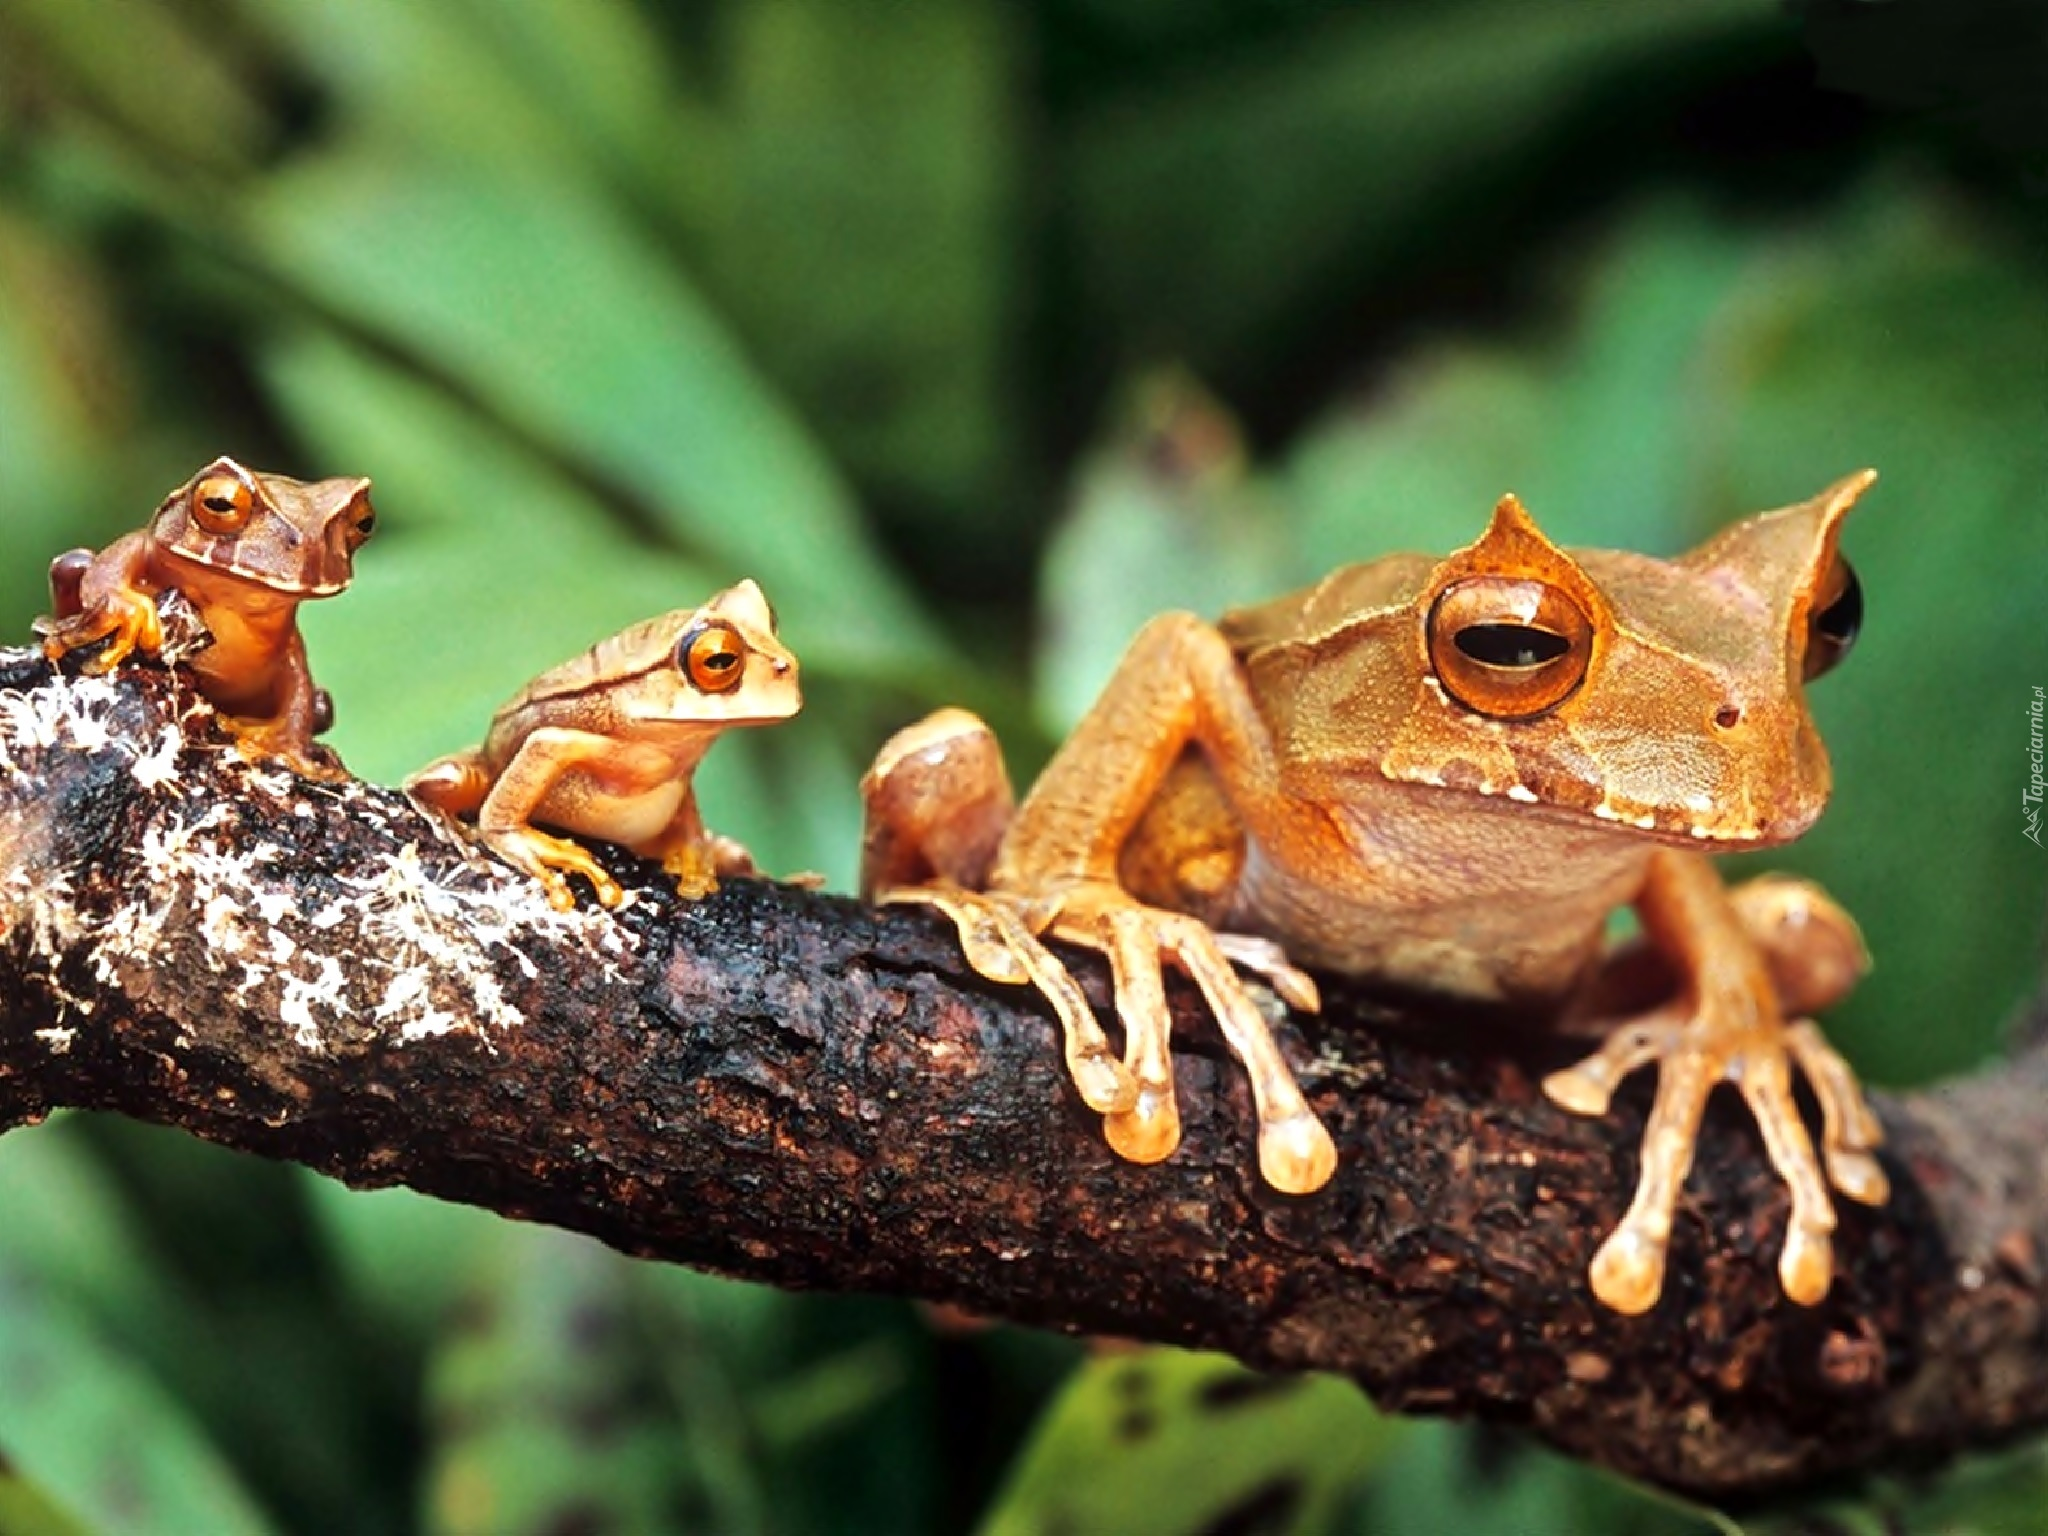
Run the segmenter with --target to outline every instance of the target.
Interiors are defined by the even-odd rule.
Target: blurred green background
[[[887,730],[941,701],[984,709],[1028,773],[1152,611],[1266,596],[1357,558],[1467,543],[1509,487],[1561,541],[1673,552],[1739,514],[1799,499],[1864,463],[1884,474],[1847,533],[1870,603],[1859,653],[1815,695],[1840,786],[1821,828],[1775,863],[1817,874],[1865,923],[1879,969],[1830,1029],[1875,1082],[1904,1086],[1986,1061],[2034,966],[2048,859],[2020,836],[2027,698],[2048,676],[2048,207],[1968,113],[1897,116],[1817,87],[1798,21],[1766,0],[1627,6],[1557,0],[697,0],[0,0],[0,628],[25,640],[50,554],[123,533],[213,454],[299,475],[371,474],[382,519],[350,593],[303,616],[349,763],[384,781],[468,740],[523,679],[629,621],[758,577],[806,666],[809,707],[794,725],[724,742],[699,777],[711,817],[774,867],[852,877],[858,771]],[[1708,1531],[1715,1523],[1491,1433],[1382,1419],[1341,1382],[1253,1394],[1223,1362],[1163,1353],[1084,1360],[1067,1340],[938,1326],[907,1304],[783,1295],[659,1267],[396,1192],[369,1196],[124,1122],[71,1117],[0,1141],[0,1532],[1353,1532]],[[1873,1486],[1745,1529],[1987,1531],[2048,1497],[2038,1448],[1928,1484]]]

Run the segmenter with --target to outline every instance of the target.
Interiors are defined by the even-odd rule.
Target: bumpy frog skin
[[[801,707],[796,658],[776,639],[774,615],[756,583],[745,581],[697,607],[639,623],[534,680],[498,711],[482,746],[431,763],[407,781],[405,788],[422,803],[454,818],[474,817],[477,839],[541,883],[552,905],[567,911],[576,900],[566,875],[584,876],[607,908],[623,900],[621,888],[581,843],[535,829],[534,822],[624,846],[639,856],[660,859],[685,900],[707,895],[721,876],[758,873],[745,848],[704,828],[692,791],[693,770],[723,729],[786,720]]]
[[[125,536],[100,553],[72,550],[51,566],[53,617],[38,625],[51,660],[100,640],[106,644],[86,665],[91,673],[110,671],[133,653],[157,654],[164,642],[155,598],[171,588],[183,593],[209,632],[212,643],[187,661],[202,694],[216,707],[245,756],[278,762],[311,779],[346,778],[337,758],[312,738],[331,721],[331,705],[312,681],[295,615],[302,600],[340,594],[351,581],[354,555],[375,528],[367,479],[345,478],[308,482],[252,471],[223,456],[164,500],[145,529]]]
[[[1608,914],[1632,904],[1648,947],[1680,981],[1672,1000],[1614,1024],[1598,1052],[1544,1084],[1552,1099],[1581,1114],[1603,1114],[1621,1078],[1652,1061],[1661,1068],[1634,1205],[1592,1262],[1591,1283],[1601,1301],[1628,1314],[1647,1310],[1660,1295],[1674,1210],[1711,1088],[1726,1080],[1744,1094],[1793,1203],[1779,1274],[1790,1298],[1816,1304],[1832,1282],[1833,1188],[1865,1204],[1887,1199],[1878,1125],[1849,1069],[1805,1016],[1844,995],[1866,964],[1854,922],[1812,887],[1777,878],[1726,891],[1706,854],[1787,843],[1817,818],[1831,788],[1827,758],[1806,706],[1804,686],[1845,654],[1861,613],[1857,585],[1836,547],[1842,518],[1875,476],[1864,472],[1802,504],[1745,520],[1676,560],[1553,546],[1511,496],[1476,543],[1444,559],[1401,554],[1338,571],[1313,587],[1209,624],[1189,614],[1163,615],[1141,633],[1098,701],[1015,812],[994,740],[974,717],[946,710],[893,738],[863,783],[870,807],[862,886],[872,899],[929,904],[954,919],[970,964],[993,980],[1035,984],[1061,1017],[1073,1079],[1121,1154],[1142,1162],[1168,1157],[1179,1142],[1161,970],[1169,961],[1193,977],[1252,1078],[1263,1176],[1280,1190],[1306,1194],[1329,1180],[1336,1152],[1232,965],[1259,972],[1293,1005],[1313,1009],[1317,992],[1298,964],[1557,1016],[1591,1013],[1629,957],[1602,954]],[[1120,1058],[1045,937],[1092,947],[1108,956],[1126,1045]],[[1796,1064],[1824,1111],[1818,1159],[1790,1090]]]

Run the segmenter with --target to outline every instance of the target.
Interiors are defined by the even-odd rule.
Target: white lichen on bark
[[[60,1023],[40,1033],[54,1052],[69,1049],[78,1023],[96,1013],[96,999],[63,986],[61,958],[81,955],[97,989],[128,996],[178,937],[224,985],[224,1002],[278,1018],[300,1048],[318,1052],[375,1035],[404,1042],[457,1032],[474,1033],[485,1043],[525,1022],[498,979],[506,958],[529,981],[540,974],[530,955],[567,941],[600,958],[608,975],[623,978],[638,944],[630,927],[595,906],[558,913],[531,879],[504,866],[395,792],[356,782],[313,785],[277,767],[246,762],[211,728],[211,709],[191,695],[184,717],[147,742],[127,739],[115,717],[122,695],[115,680],[55,678],[29,690],[0,694],[0,931],[24,931],[61,1008]],[[38,760],[54,751],[120,755],[155,815],[139,832],[132,867],[108,908],[105,891],[95,892],[91,915],[51,854],[51,832],[36,801]],[[259,811],[267,822],[314,815],[308,797],[339,798],[358,820],[385,834],[389,847],[334,875],[323,898],[310,897],[299,860],[273,840],[249,841],[243,827]],[[239,778],[239,793],[230,801],[187,784],[185,768],[208,757]],[[423,854],[430,844],[438,851],[439,879],[428,872]],[[333,953],[336,929],[351,935],[346,956]]]

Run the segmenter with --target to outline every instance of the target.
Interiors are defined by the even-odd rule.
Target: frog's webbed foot
[[[1287,1001],[1305,1009],[1316,1004],[1315,986],[1269,940],[1217,934],[1195,917],[1145,906],[1117,888],[1080,885],[1046,898],[998,892],[983,895],[927,886],[888,892],[881,899],[934,905],[954,919],[971,965],[990,980],[1034,984],[1054,1006],[1066,1031],[1068,1065],[1087,1103],[1106,1114],[1106,1138],[1121,1155],[1138,1162],[1160,1161],[1177,1149],[1181,1128],[1173,1087],[1163,963],[1170,959],[1194,980],[1250,1078],[1259,1124],[1259,1164],[1266,1181],[1286,1193],[1307,1194],[1326,1184],[1336,1164],[1335,1144],[1301,1093],[1264,1017],[1231,966],[1233,959],[1266,976]],[[1097,950],[1110,960],[1117,1012],[1127,1034],[1123,1061],[1117,1062],[1077,983],[1036,937],[1040,932]]]
[[[246,761],[279,765],[306,780],[322,783],[345,783],[353,778],[333,749],[303,737],[281,721],[259,720],[221,715],[217,719],[232,738],[237,753]]]
[[[512,827],[477,831],[479,840],[540,883],[551,906],[566,912],[575,907],[575,896],[566,875],[581,875],[590,882],[601,905],[613,909],[623,901],[623,890],[582,844],[527,827]]]
[[[155,602],[147,593],[118,588],[89,608],[39,625],[45,657],[54,663],[70,652],[103,640],[107,643],[83,665],[87,675],[101,675],[117,667],[137,650],[153,655],[163,649],[164,633]]]
[[[1831,1236],[1837,1221],[1827,1184],[1863,1204],[1879,1205],[1889,1196],[1887,1179],[1873,1154],[1883,1133],[1851,1070],[1808,1019],[1786,1023],[1751,990],[1704,988],[1696,1009],[1667,1008],[1622,1027],[1587,1059],[1546,1079],[1544,1089],[1554,1101],[1580,1114],[1603,1114],[1622,1080],[1643,1064],[1659,1063],[1659,1084],[1642,1144],[1639,1182],[1630,1210],[1596,1255],[1591,1268],[1591,1286],[1601,1302],[1626,1314],[1645,1312],[1660,1294],[1677,1196],[1691,1163],[1707,1098],[1722,1080],[1738,1085],[1756,1120],[1773,1164],[1789,1188],[1792,1210],[1778,1273],[1787,1296],[1804,1305],[1818,1304],[1832,1283]],[[1791,1067],[1802,1068],[1823,1110],[1825,1178],[1791,1090]]]
[[[700,900],[716,892],[721,875],[756,873],[751,857],[733,840],[706,836],[676,843],[662,855],[662,869],[674,880],[674,888],[679,899],[690,901]],[[738,850],[738,861],[730,857],[731,850]]]
[[[1269,978],[1286,1001],[1309,1007],[1317,1000],[1313,982],[1287,962],[1279,947],[1261,939],[1220,935],[1196,917],[1142,905],[1116,889],[1085,888],[1068,898],[1051,929],[1057,936],[1101,950],[1110,958],[1117,1010],[1126,1032],[1126,1060],[1138,1081],[1138,1100],[1131,1109],[1109,1115],[1104,1128],[1113,1148],[1136,1161],[1157,1161],[1174,1151],[1180,1135],[1169,1048],[1170,1016],[1165,1000],[1162,961],[1170,959],[1195,981],[1232,1050],[1247,1069],[1257,1114],[1259,1167],[1267,1183],[1287,1194],[1310,1194],[1327,1183],[1336,1166],[1336,1150],[1330,1135],[1305,1100],[1267,1022],[1231,966],[1236,957]]]
[[[1078,983],[1036,936],[1047,915],[1022,899],[1005,893],[974,893],[943,885],[884,887],[872,895],[876,904],[925,905],[942,912],[955,923],[965,958],[979,975],[1004,984],[1031,984],[1049,1001],[1062,1026],[1066,1067],[1085,1104],[1107,1115],[1129,1110],[1139,1101],[1139,1087],[1124,1063],[1118,1059]]]

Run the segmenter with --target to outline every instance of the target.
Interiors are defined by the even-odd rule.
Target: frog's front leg
[[[271,690],[276,695],[276,712],[260,715],[220,714],[221,723],[234,739],[239,754],[252,761],[279,763],[301,777],[318,782],[345,782],[351,776],[333,751],[315,741],[320,702],[325,696],[312,681],[302,636],[293,628],[276,662],[276,673]]]
[[[673,878],[679,898],[696,901],[716,892],[721,877],[755,877],[761,873],[750,852],[736,839],[710,831],[703,823],[693,796],[687,793],[673,820],[655,841],[634,851],[660,860],[664,871]]]
[[[1087,1102],[1107,1112],[1111,1145],[1133,1160],[1155,1161],[1172,1153],[1179,1140],[1162,966],[1169,959],[1193,978],[1249,1074],[1259,1117],[1260,1170],[1277,1189],[1304,1194],[1326,1183],[1335,1165],[1334,1144],[1302,1096],[1263,1016],[1232,968],[1233,961],[1265,973],[1291,1002],[1312,1008],[1315,988],[1271,943],[1218,935],[1195,917],[1146,905],[1131,896],[1118,879],[1119,852],[1184,748],[1197,744],[1216,766],[1239,811],[1257,818],[1278,796],[1271,744],[1228,646],[1218,631],[1190,615],[1172,613],[1143,630],[1102,696],[1055,758],[1013,821],[1007,819],[1007,794],[984,783],[955,789],[972,806],[965,829],[949,829],[946,852],[931,855],[932,841],[871,824],[867,856],[881,871],[866,883],[880,898],[933,904],[953,917],[972,965],[990,979],[1033,983],[1051,1000],[1066,1029],[1069,1064]],[[1108,956],[1127,1044],[1119,1073],[1078,986],[1042,944],[1041,934],[1081,944]],[[938,717],[891,743],[877,768],[934,764],[943,775],[941,743],[950,737],[963,755],[975,721],[956,715],[950,722]],[[928,816],[947,794],[912,789],[903,795],[906,821]],[[908,889],[888,889],[891,861],[898,877],[931,881]],[[981,884],[981,868],[1000,839],[982,892],[962,887]],[[879,802],[871,774],[870,808]]]
[[[53,562],[50,573],[53,604],[53,617],[38,624],[46,657],[55,662],[71,651],[104,639],[108,643],[85,666],[89,674],[110,672],[136,650],[152,655],[162,651],[164,635],[153,594],[140,586],[148,556],[148,535],[136,532],[123,537],[96,556],[85,550],[69,551]]]
[[[478,839],[541,883],[552,906],[567,912],[576,901],[564,874],[580,874],[590,881],[601,905],[615,908],[623,898],[622,889],[581,843],[541,832],[529,825],[565,776],[584,765],[601,764],[616,753],[617,744],[607,737],[559,727],[541,727],[529,733],[477,808]]]
[[[1889,1195],[1885,1177],[1873,1154],[1883,1133],[1853,1074],[1809,1019],[1785,1020],[1768,948],[1789,893],[1768,888],[1738,907],[1707,860],[1698,855],[1660,850],[1637,903],[1647,936],[1685,973],[1686,993],[1680,1001],[1616,1030],[1598,1052],[1543,1084],[1554,1101],[1583,1114],[1604,1113],[1620,1080],[1642,1065],[1658,1061],[1661,1076],[1643,1143],[1638,1188],[1628,1213],[1592,1261],[1591,1286],[1601,1301],[1627,1314],[1645,1312],[1660,1295],[1677,1195],[1689,1169],[1708,1095],[1722,1080],[1736,1083],[1755,1116],[1770,1158],[1788,1187],[1793,1207],[1778,1271],[1787,1296],[1809,1306],[1824,1298],[1832,1278],[1831,1234],[1837,1222],[1827,1183],[1864,1204],[1881,1204]],[[1793,1098],[1790,1071],[1795,1063],[1805,1072],[1823,1111],[1826,1177]],[[1807,1001],[1818,984],[1810,980],[1783,987],[1788,1000]]]
[[[925,905],[940,911],[955,924],[965,957],[978,974],[1004,984],[1032,984],[1050,1003],[1062,1026],[1066,1066],[1085,1104],[1102,1114],[1129,1110],[1139,1097],[1135,1080],[1116,1055],[1079,985],[1037,937],[1051,913],[1009,893],[988,893],[983,889],[1014,812],[1014,797],[994,734],[981,719],[961,709],[942,709],[891,736],[860,783],[866,810],[859,893],[875,904]]]

